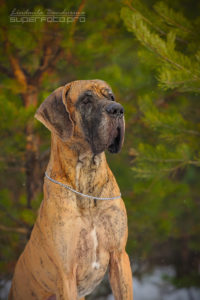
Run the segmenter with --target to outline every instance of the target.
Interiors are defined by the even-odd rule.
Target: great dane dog
[[[108,149],[112,154],[120,151],[124,138],[124,111],[122,106],[116,102],[110,86],[102,80],[82,80],[69,83],[57,89],[41,104],[36,113],[35,117],[45,125],[51,132],[51,153],[44,182],[44,199],[41,204],[37,218],[30,239],[18,261],[15,270],[10,292],[9,299],[20,300],[69,300],[84,299],[84,296],[92,292],[101,281],[108,267],[111,287],[116,300],[133,300],[132,277],[129,259],[125,249],[128,234],[127,227],[127,216],[125,206],[120,194],[120,190],[112,173],[107,164],[104,151]]]

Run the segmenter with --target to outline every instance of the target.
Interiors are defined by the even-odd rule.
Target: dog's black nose
[[[124,109],[121,104],[114,102],[113,104],[113,102],[109,104],[105,109],[108,114],[115,116],[122,116],[124,113]]]

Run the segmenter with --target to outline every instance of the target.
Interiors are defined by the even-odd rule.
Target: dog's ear
[[[57,89],[45,99],[36,112],[35,117],[35,118],[41,122],[52,132],[57,134],[64,142],[66,141],[72,136],[74,127],[70,114],[67,107],[67,95],[68,93],[70,88],[70,84],[68,84],[63,87],[60,87]]]

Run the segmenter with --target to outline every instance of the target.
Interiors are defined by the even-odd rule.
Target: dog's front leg
[[[113,293],[114,296],[116,300],[133,300],[133,290],[132,279],[132,275],[129,258],[127,254],[125,251],[121,252],[116,251],[111,253],[110,257],[109,274],[110,282]]]
[[[68,274],[66,275],[62,273],[61,277],[60,275],[57,282],[56,300],[78,300],[77,290],[76,281],[76,276],[73,274]]]

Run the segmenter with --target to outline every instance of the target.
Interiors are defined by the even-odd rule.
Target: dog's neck
[[[107,165],[105,153],[101,153],[97,155],[94,155],[86,143],[74,143],[73,139],[68,142],[64,143],[57,137],[53,135],[51,142],[51,154],[49,163],[47,169],[47,174],[52,178],[68,185],[80,192],[90,194],[97,192],[108,178],[112,175]]]

